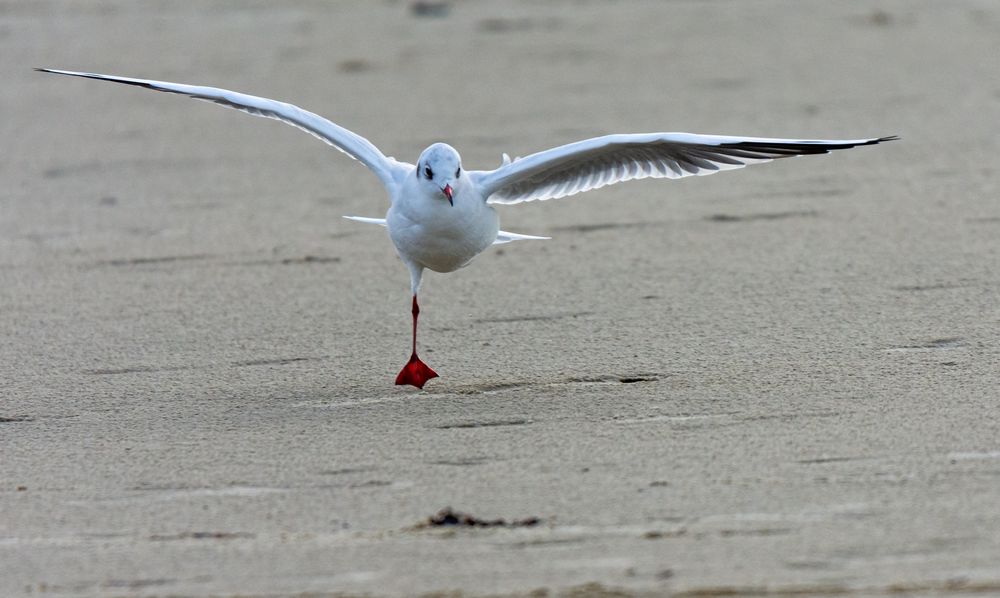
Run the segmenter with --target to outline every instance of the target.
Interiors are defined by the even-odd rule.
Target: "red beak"
[[[442,193],[446,196],[448,200],[450,205],[453,206],[453,202],[452,189],[449,184],[442,189]]]

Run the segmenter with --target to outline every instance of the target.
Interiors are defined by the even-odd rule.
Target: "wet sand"
[[[1000,368],[1000,213],[995,162],[1000,136],[999,9],[994,2],[641,2],[465,3],[417,14],[406,2],[36,2],[0,3],[0,62],[3,68],[0,251],[0,594],[78,596],[400,596],[427,593],[589,595],[1000,595],[1000,426],[997,415]],[[391,155],[411,161],[432,141],[446,140],[462,152],[467,168],[492,168],[500,159],[604,133],[668,130],[758,136],[855,137],[899,134],[901,142],[672,182],[640,181],[566,199],[500,208],[504,229],[554,238],[487,252],[456,275],[427,275],[422,294],[422,356],[442,375],[420,392],[390,384],[409,353],[408,278],[381,229],[341,220],[342,215],[381,216],[387,206],[379,182],[360,165],[290,127],[165,94],[34,73],[37,65],[215,85],[293,102],[365,135]],[[447,505],[475,517],[524,525],[469,527],[420,526]]]

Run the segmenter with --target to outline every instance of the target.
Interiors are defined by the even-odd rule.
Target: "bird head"
[[[457,151],[449,145],[442,143],[435,143],[423,151],[418,161],[416,169],[416,176],[429,193],[447,200],[450,205],[454,206],[454,197],[457,193],[456,189],[460,187],[459,182],[462,177],[461,159]]]

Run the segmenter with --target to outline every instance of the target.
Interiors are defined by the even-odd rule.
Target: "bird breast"
[[[498,218],[494,210],[479,198],[460,191],[456,192],[453,206],[442,198],[429,198],[419,194],[403,196],[393,203],[387,214],[387,224],[391,240],[402,258],[438,272],[451,272],[467,264],[479,253],[491,245],[496,238],[499,228]]]

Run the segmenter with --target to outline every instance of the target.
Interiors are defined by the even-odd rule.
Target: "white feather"
[[[705,135],[681,133],[607,135],[557,147],[504,163],[495,170],[469,172],[488,202],[507,204],[564,197],[624,181],[647,178],[677,178],[706,175],[782,158],[810,154],[817,154],[895,139],[891,137],[850,140],[803,140]]]
[[[550,240],[550,237],[534,236],[507,232],[500,230],[492,244],[498,245],[520,240]],[[354,216],[344,216],[345,219],[387,227],[387,223],[386,219]]]

